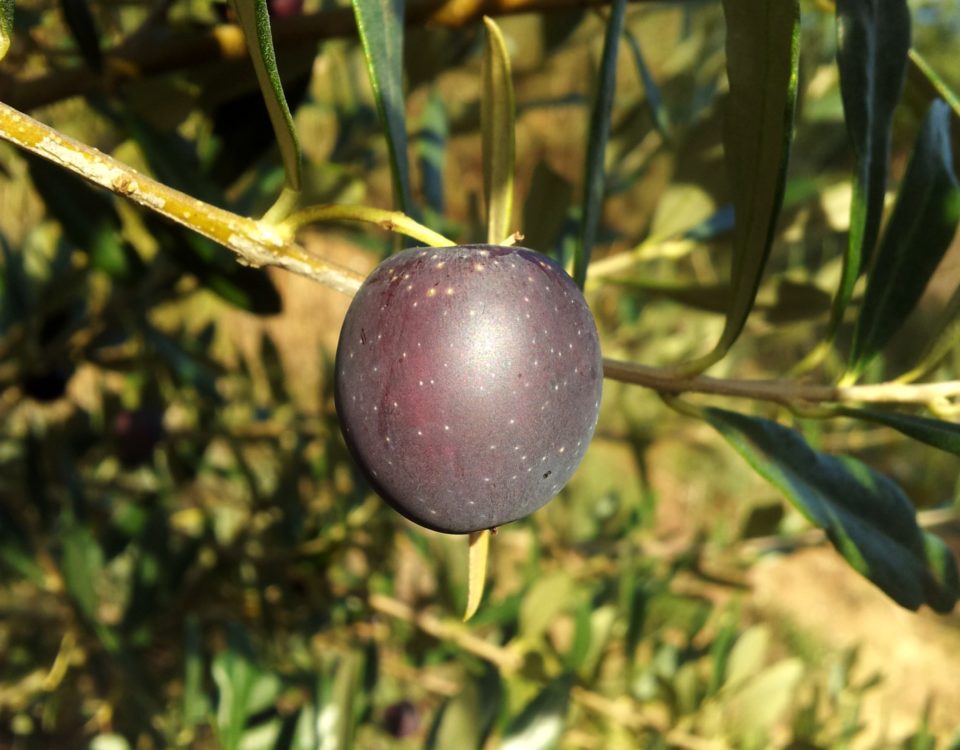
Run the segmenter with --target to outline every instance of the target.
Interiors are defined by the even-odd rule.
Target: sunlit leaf
[[[915,610],[925,603],[938,612],[951,612],[960,592],[951,582],[956,574],[955,561],[941,562],[948,572],[939,573],[931,567],[923,534],[917,524],[914,507],[895,483],[856,460],[817,452],[810,448],[800,434],[771,421],[713,408],[704,410],[704,416],[748,462],[758,473],[783,493],[808,520],[825,530],[829,539],[853,568],[873,582],[901,606]]]
[[[781,717],[796,700],[796,693],[805,670],[803,663],[799,658],[786,659],[763,670],[739,689],[730,693],[721,693],[723,722],[730,734],[741,741],[737,746],[766,746],[768,742],[763,742]]]
[[[870,273],[864,298],[854,334],[850,359],[850,371],[858,375],[893,336],[916,304],[953,238],[960,215],[960,185],[954,172],[950,139],[950,109],[941,99],[931,106],[918,137],[891,216],[878,249],[876,261]]]
[[[279,681],[274,675],[264,672],[257,664],[246,632],[240,625],[230,624],[227,630],[227,647],[214,658],[211,671],[218,690],[216,724],[221,747],[225,750],[239,750],[244,738],[248,717],[270,705],[275,699],[279,691]]]
[[[513,206],[515,159],[515,106],[509,55],[503,35],[496,23],[488,17],[483,17],[486,30],[483,63],[483,90],[481,102],[481,121],[484,189],[487,211],[487,241],[493,244],[501,242],[510,234]]]
[[[799,8],[796,0],[769,2],[765,0],[723,0],[727,29],[727,68],[729,91],[725,105],[723,132],[724,150],[735,210],[734,247],[731,275],[733,294],[724,331],[710,359],[719,359],[737,339],[752,307],[773,242],[776,223],[783,201],[792,134],[797,87],[799,54]]]
[[[563,732],[574,679],[571,675],[562,675],[546,685],[543,689],[511,722],[505,732],[499,750],[547,750],[556,746]]]
[[[270,22],[267,0],[231,0],[244,33],[248,49],[277,140],[286,173],[287,185],[294,190],[299,190],[301,182],[301,151],[294,124],[284,93],[281,78],[277,67]]]
[[[353,0],[353,6],[380,121],[387,141],[395,192],[401,210],[409,215],[413,209],[409,173],[403,87],[403,29],[405,0]]]
[[[626,5],[626,0],[612,0],[605,36],[602,57],[591,112],[586,151],[583,204],[580,237],[574,253],[573,278],[580,288],[584,287],[588,267],[600,220],[605,190],[605,155],[615,91],[617,62],[620,39],[623,30]]]
[[[902,92],[910,42],[910,16],[906,0],[883,2],[876,0],[838,0],[836,7],[838,39],[837,58],[845,119],[856,160],[848,239],[840,285],[835,300],[831,326],[838,325],[849,302],[858,276],[868,264],[877,240],[883,208],[889,158],[891,126],[894,110]]]

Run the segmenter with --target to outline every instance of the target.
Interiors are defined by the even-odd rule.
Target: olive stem
[[[291,238],[298,229],[311,223],[349,221],[368,223],[376,225],[388,231],[399,233],[434,247],[450,247],[457,244],[442,235],[422,225],[400,211],[393,211],[359,205],[322,204],[309,207],[294,213],[276,226],[283,236]]]
[[[609,358],[604,358],[604,376],[611,379],[644,386],[665,394],[697,393],[775,402],[787,405],[793,402],[820,403],[855,403],[928,404],[940,399],[960,397],[960,381],[955,380],[932,383],[909,384],[894,382],[840,386],[808,384],[782,380],[749,380],[723,379],[700,375],[687,377],[672,377],[669,369],[653,367]]]

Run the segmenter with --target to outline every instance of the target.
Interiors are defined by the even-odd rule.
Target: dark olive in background
[[[548,502],[566,484],[582,459],[595,428],[602,389],[602,361],[595,323],[581,292],[563,270],[546,257],[524,248],[484,245],[414,249],[393,255],[371,273],[353,300],[341,330],[336,363],[335,399],[341,427],[351,452],[376,491],[399,512],[425,527],[448,533],[463,533],[495,527],[526,516]]]

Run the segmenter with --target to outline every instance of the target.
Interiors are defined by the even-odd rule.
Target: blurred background
[[[331,374],[338,330],[349,299],[297,276],[239,267],[229,252],[2,144],[0,173],[0,748],[514,748],[960,748],[960,617],[904,611],[859,576],[706,425],[673,413],[646,389],[607,380],[596,437],[572,483],[547,507],[493,537],[487,597],[469,627],[458,623],[465,602],[466,542],[412,526],[373,495],[346,453],[333,410]],[[607,356],[660,366],[702,354],[719,336],[726,307],[731,212],[720,137],[725,78],[723,13],[718,2],[632,3],[621,51],[607,165],[607,198],[587,290]],[[270,206],[284,177],[255,78],[224,4],[210,0],[27,0],[17,3],[12,50],[0,66],[0,99],[198,198],[256,217]],[[783,377],[822,337],[846,239],[853,163],[839,96],[832,7],[804,1],[797,128],[784,211],[759,303],[738,345],[710,374],[743,378]],[[517,207],[514,223],[529,246],[568,264],[576,239],[590,104],[606,25],[602,9],[567,8],[498,17],[511,54],[517,105]],[[389,162],[351,12],[324,1],[274,0],[279,65],[305,154],[303,204],[346,203],[392,208]],[[404,55],[410,152],[419,219],[459,242],[484,240],[479,119],[482,23],[431,23],[413,2]],[[768,405],[741,405],[798,427],[816,448],[858,456],[905,487],[928,525],[960,551],[956,459],[860,422],[802,420]],[[955,91],[959,86],[960,2],[912,1],[914,47]],[[397,239],[365,227],[323,226],[300,237],[308,251],[365,273],[399,245]],[[929,322],[959,284],[956,241],[917,311],[870,377],[885,380],[914,360]],[[892,183],[898,183],[931,93],[912,68],[894,125]],[[956,378],[958,357],[951,354],[934,377]]]

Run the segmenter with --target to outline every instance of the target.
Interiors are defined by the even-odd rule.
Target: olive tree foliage
[[[357,686],[375,683],[377,659],[371,649],[329,658],[308,677],[280,677],[261,666],[243,628],[230,626],[210,667],[217,705],[206,687],[201,626],[176,592],[195,591],[210,544],[246,576],[273,559],[247,530],[231,534],[211,522],[125,499],[112,509],[91,507],[97,473],[81,470],[106,425],[113,429],[115,454],[126,469],[154,461],[153,448],[165,441],[163,468],[133,494],[156,499],[211,469],[196,462],[212,445],[208,429],[230,431],[230,408],[257,412],[247,372],[231,399],[224,396],[210,328],[172,334],[156,322],[155,311],[201,288],[249,314],[268,316],[281,310],[280,294],[261,267],[275,266],[317,281],[317,294],[355,294],[364,277],[308,250],[297,236],[306,225],[366,224],[395,234],[383,246],[523,242],[523,233],[567,268],[582,290],[610,286],[641,300],[660,299],[725,315],[715,341],[658,367],[610,355],[603,360],[606,379],[653,391],[680,416],[711,428],[837,549],[849,565],[902,607],[952,613],[960,592],[956,560],[940,536],[922,527],[907,493],[877,467],[817,448],[804,426],[849,420],[890,430],[933,451],[960,454],[960,428],[953,422],[960,383],[941,376],[957,338],[960,291],[949,295],[910,362],[885,357],[941,267],[960,220],[955,151],[960,102],[913,46],[906,0],[838,0],[832,10],[794,0],[722,0],[724,75],[687,113],[662,91],[629,21],[646,4],[520,1],[508,10],[570,17],[553,43],[561,46],[584,19],[602,29],[591,90],[583,105],[586,124],[578,192],[555,175],[544,177],[520,200],[515,132],[522,107],[510,58],[520,44],[483,12],[507,12],[501,4],[353,0],[352,5],[311,8],[264,0],[105,9],[85,0],[61,0],[57,6],[0,4],[0,137],[17,148],[17,176],[28,179],[61,237],[41,262],[0,234],[0,388],[42,404],[59,401],[82,363],[129,375],[127,393],[61,434],[24,426],[0,459],[0,566],[43,590],[65,589],[79,631],[96,641],[122,679],[135,684],[142,668],[135,649],[153,638],[167,601],[182,607],[183,710],[174,722],[149,731],[193,738],[208,719],[223,747],[247,747],[255,716],[270,709],[270,747],[349,746],[357,724],[371,709]],[[851,198],[838,275],[831,290],[808,280],[790,287],[820,332],[815,347],[769,379],[712,376],[749,337],[772,266],[785,252],[783,213],[817,197],[791,174],[791,159],[808,139],[797,124],[805,90],[803,41],[824,33],[833,24]],[[479,744],[494,730],[507,746],[547,746],[558,737],[572,699],[619,720],[614,709],[586,690],[601,661],[590,640],[616,615],[579,598],[574,643],[559,669],[546,668],[528,702],[501,700],[503,674],[536,672],[510,644],[490,644],[458,625],[419,613],[379,591],[332,606],[330,618],[353,623],[355,607],[407,622],[489,665],[470,687],[499,697],[489,705],[466,689],[442,705],[425,741],[443,748],[445,731]],[[318,42],[360,45],[382,146],[369,157],[388,162],[393,205],[358,205],[309,183],[295,114],[308,93]],[[725,202],[707,217],[660,236],[618,237],[603,217],[624,176],[611,157],[620,131],[640,122],[665,152],[695,127],[703,111],[715,111],[728,187]],[[455,63],[476,56],[484,215],[473,227],[444,216],[441,156],[449,126],[440,99],[430,98],[416,127],[406,119],[413,72],[404,67],[408,30],[422,34],[470,31]],[[349,460],[335,430],[314,435],[324,457],[309,463],[301,423],[277,429],[281,468],[267,481],[249,464],[234,434],[223,447],[258,508],[282,507],[277,544],[315,546],[318,566],[353,534],[368,552],[389,532],[381,525],[364,529],[368,509],[362,479],[319,517],[305,518],[295,499],[300,476],[328,489],[336,485],[333,467]],[[670,285],[636,271],[645,252],[669,245],[723,244],[727,277],[716,284]],[[58,101],[78,95],[109,137],[95,146],[55,127]],[[514,601],[479,610],[479,626],[504,623],[538,636],[536,607]],[[643,583],[624,575],[617,598],[633,648],[643,632]],[[133,583],[111,620],[96,586],[124,554]],[[190,423],[181,436],[167,435],[157,413],[171,389],[189,392]],[[455,595],[477,612],[489,536],[472,540],[470,588]],[[723,696],[728,646],[719,634],[715,672],[686,708]],[[249,57],[258,88],[240,93],[212,71]],[[618,110],[627,67],[642,88],[642,115],[627,121]],[[259,354],[273,393],[288,396],[278,355],[266,338]],[[344,111],[335,151],[346,162],[365,113]],[[517,216],[541,199],[533,188],[567,198],[526,228]],[[58,527],[55,564],[32,542],[37,528]],[[894,133],[913,143],[895,181],[890,163]],[[26,514],[5,501],[15,480],[30,490],[31,508]],[[169,112],[144,111],[150,84],[163,90]],[[355,72],[339,58],[322,70],[357,85]],[[354,583],[326,580],[320,599],[354,591]],[[669,734],[669,729],[640,713],[633,731]],[[60,18],[67,35],[56,39],[42,25],[50,13]],[[793,663],[784,664],[780,683],[795,684]],[[291,684],[302,692],[278,709]],[[203,62],[206,72],[176,78]]]

